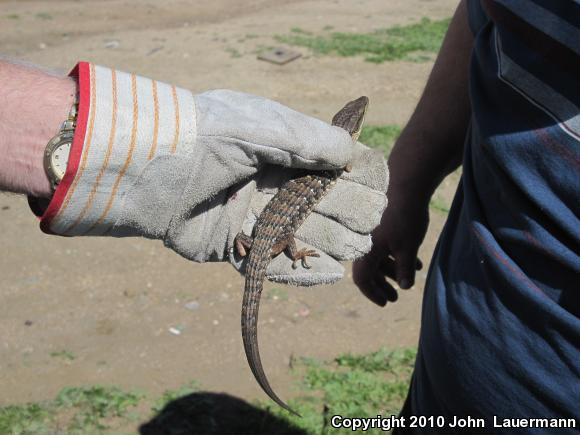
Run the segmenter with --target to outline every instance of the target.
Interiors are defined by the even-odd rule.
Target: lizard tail
[[[265,393],[274,401],[283,408],[295,415],[302,417],[278,397],[271,387],[264,372],[260,356],[257,337],[257,328],[259,307],[260,299],[263,288],[263,282],[266,272],[264,267],[258,270],[252,267],[252,257],[248,262],[242,308],[241,324],[243,343],[248,363],[255,378]]]

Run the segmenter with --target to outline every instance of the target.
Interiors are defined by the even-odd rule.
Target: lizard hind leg
[[[311,250],[304,248],[297,252],[293,262],[292,266],[295,270],[297,267],[296,261],[301,260],[302,267],[306,269],[310,269],[311,267],[309,263],[307,261],[307,257],[320,257],[320,253],[319,255],[315,250]]]
[[[311,249],[303,248],[299,250],[297,249],[295,241],[293,237],[292,237],[287,240],[286,250],[289,256],[293,261],[292,266],[293,270],[297,268],[297,261],[301,260],[302,267],[306,269],[310,269],[311,267],[307,261],[307,257],[321,257],[316,251]]]
[[[236,250],[241,257],[245,257],[247,255],[247,251],[251,249],[253,242],[253,238],[241,232],[235,236],[234,243]]]

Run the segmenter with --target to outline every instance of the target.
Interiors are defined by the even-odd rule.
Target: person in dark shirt
[[[380,306],[396,299],[398,294],[385,277],[396,280],[402,289],[410,288],[414,281],[417,252],[428,226],[428,200],[441,180],[462,163],[462,177],[446,224],[439,240],[428,274],[423,301],[419,347],[412,384],[401,416],[422,415],[431,416],[484,418],[487,427],[506,433],[539,433],[529,423],[531,418],[580,419],[580,138],[580,4],[576,1],[462,1],[456,12],[420,102],[390,156],[389,205],[374,236],[372,252],[354,265],[354,279],[363,292]],[[448,427],[423,429],[432,433],[465,433],[465,429]],[[524,418],[530,427],[513,429]],[[408,427],[399,431],[405,433],[416,431]],[[512,419],[502,426],[504,418]]]

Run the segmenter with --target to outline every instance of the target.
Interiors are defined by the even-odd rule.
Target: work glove
[[[270,279],[302,285],[333,282],[343,277],[343,268],[337,261],[357,258],[371,249],[370,233],[378,224],[386,204],[387,168],[382,156],[353,141],[346,131],[297,112],[273,101],[251,95],[225,90],[216,90],[194,95],[187,91],[143,78],[87,64],[92,91],[83,108],[83,66],[79,75],[81,94],[79,117],[86,113],[86,131],[76,131],[71,157],[79,153],[76,174],[68,174],[56,194],[64,198],[45,227],[57,234],[82,235],[141,236],[163,240],[166,245],[188,259],[198,262],[229,260],[238,270],[244,265],[233,249],[235,236],[242,230],[249,235],[261,209],[282,184],[296,174],[296,169],[336,169],[352,163],[352,172],[345,173],[296,233],[299,248],[306,246],[318,250],[322,257],[310,260],[313,269],[291,268],[292,261],[282,254],[272,261],[266,274]],[[83,136],[82,151],[75,150],[77,135]]]

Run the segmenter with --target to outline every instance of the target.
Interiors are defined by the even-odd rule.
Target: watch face
[[[51,167],[53,171],[55,176],[60,180],[63,178],[66,170],[71,146],[71,142],[63,142],[56,147],[52,152],[50,158],[51,163]]]

